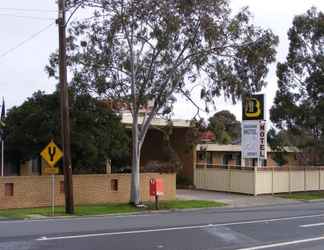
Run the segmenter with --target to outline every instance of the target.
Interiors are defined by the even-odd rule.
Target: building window
[[[14,194],[14,184],[12,183],[5,183],[5,196],[13,196]]]
[[[267,160],[265,159],[261,159],[259,160],[260,162],[259,161],[260,166],[259,167],[264,167],[267,166]],[[252,164],[253,168],[255,166],[257,166],[258,168],[258,159],[253,158],[252,160]]]
[[[229,165],[229,161],[233,160],[233,155],[231,154],[225,153],[223,157],[223,166],[228,166]]]
[[[213,156],[212,152],[206,152],[207,166],[208,168],[212,168],[213,166]]]
[[[118,179],[112,179],[111,182],[111,190],[114,191],[118,191]]]

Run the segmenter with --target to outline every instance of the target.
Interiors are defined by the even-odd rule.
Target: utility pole
[[[5,176],[4,175],[4,142],[3,135],[1,135],[1,177]]]
[[[65,30],[66,26],[65,13],[65,0],[58,0],[59,15],[58,18],[59,42],[59,68],[60,90],[61,119],[61,132],[63,148],[64,188],[65,194],[65,210],[67,214],[74,214],[74,205],[73,190],[72,171],[71,156],[70,133],[70,125],[69,108],[68,93],[67,78],[66,55],[66,35]]]

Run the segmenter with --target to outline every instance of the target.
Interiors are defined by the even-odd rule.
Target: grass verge
[[[149,211],[154,210],[155,204],[151,202],[145,203],[147,207],[143,209],[136,208],[129,204],[109,204],[87,205],[81,205],[75,207],[75,215],[80,216],[102,215],[105,214],[128,213],[144,211]],[[172,201],[160,201],[160,209],[166,210],[175,209],[202,208],[219,207],[225,206],[225,204],[220,202],[200,200],[176,200]],[[42,216],[46,217],[51,216],[51,207],[46,207],[44,208],[37,208],[15,209],[0,209],[0,217],[12,219],[21,219],[30,218],[34,216]],[[65,216],[64,207],[55,207],[55,216]]]
[[[324,192],[296,192],[298,193],[287,194],[277,195],[282,198],[298,200],[303,201],[308,201],[320,199],[324,199]]]

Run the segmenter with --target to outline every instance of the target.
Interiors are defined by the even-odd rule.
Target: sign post
[[[52,179],[51,177],[52,183],[52,193],[51,191],[52,195],[52,216],[56,215],[55,214],[55,175],[53,174],[51,175]]]
[[[41,153],[42,158],[46,161],[48,165],[49,166],[45,168],[45,173],[50,175],[51,177],[51,185],[50,183],[51,189],[51,208],[52,216],[54,216],[55,212],[55,175],[59,173],[59,168],[55,167],[55,164],[62,158],[63,154],[61,150],[54,142],[55,141],[51,141],[44,149]]]

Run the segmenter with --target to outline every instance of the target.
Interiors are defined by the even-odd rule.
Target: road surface
[[[0,250],[100,250],[104,249],[121,250],[150,250],[154,249],[173,250],[228,250],[291,249],[324,250],[324,202],[312,202],[312,203],[292,204],[251,208],[222,208],[170,213],[148,214],[128,216],[109,216],[85,218],[36,220],[14,221],[0,221]]]

